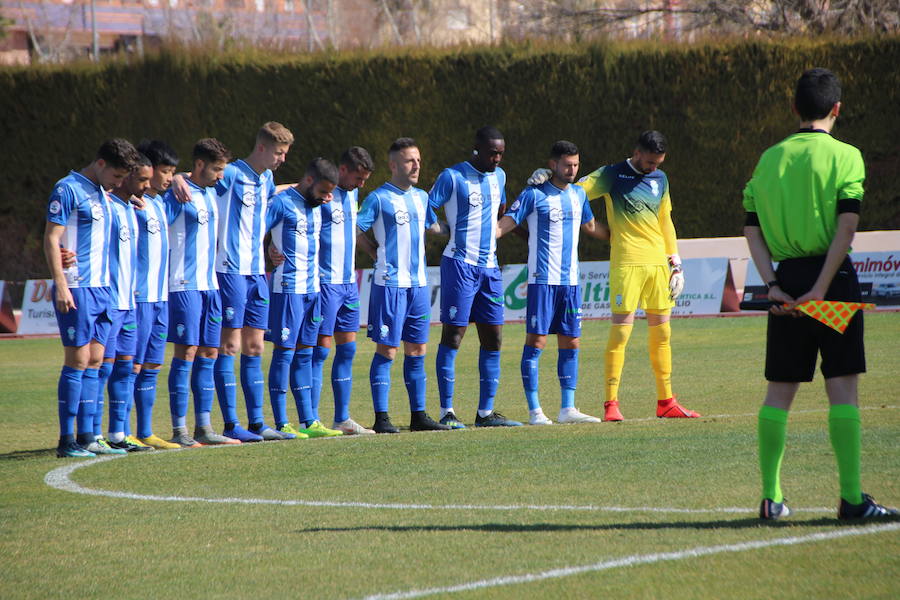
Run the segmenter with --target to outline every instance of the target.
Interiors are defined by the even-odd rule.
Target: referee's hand
[[[793,305],[796,303],[795,299],[785,292],[777,284],[769,289],[768,299],[775,303],[769,310],[771,314],[778,316],[800,316],[799,312],[793,309]],[[791,305],[787,307],[783,306],[786,304]]]

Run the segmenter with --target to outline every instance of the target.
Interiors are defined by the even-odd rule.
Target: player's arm
[[[659,214],[659,222],[668,263],[670,270],[670,279],[669,283],[670,295],[673,301],[679,296],[683,289],[685,283],[681,258],[678,253],[677,240],[677,234],[671,216],[671,201],[666,188]]]
[[[836,232],[826,255],[825,261],[815,283],[811,289],[796,300],[798,304],[812,300],[823,300],[826,293],[834,277],[848,253],[857,229],[859,221],[859,214],[852,212],[843,212],[838,215]]]
[[[187,179],[191,177],[191,172],[187,172],[183,173],[178,173],[173,177],[171,185],[171,190],[174,195],[174,198],[180,203],[188,203],[192,201],[192,197],[190,187],[187,182]]]
[[[587,235],[596,239],[607,241],[610,241],[610,230],[608,226],[599,222],[593,218],[581,226],[581,230]]]
[[[77,308],[70,290],[64,273],[60,250],[60,243],[66,226],[48,221],[46,223],[43,244],[44,253],[55,287],[55,296],[54,300],[60,313],[66,313],[71,309]]]
[[[367,233],[367,232],[357,228],[357,246],[361,249],[374,260],[377,260],[377,244]]]
[[[277,185],[274,189],[276,194],[280,193],[292,187],[294,187],[298,185],[297,181],[294,183],[290,183]]]
[[[500,238],[511,231],[515,230],[519,226],[516,222],[512,217],[508,215],[504,215],[498,221],[496,237],[499,239]]]

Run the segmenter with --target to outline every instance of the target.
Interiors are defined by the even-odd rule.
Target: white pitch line
[[[451,586],[430,588],[366,596],[363,600],[403,600],[441,594],[464,592],[495,587],[529,583],[618,568],[703,557],[717,554],[741,552],[777,546],[788,546],[900,530],[900,523],[895,523],[848,528],[799,536],[767,540],[750,541],[716,546],[703,546],[680,551],[629,556],[587,565],[559,568],[536,573],[505,576],[475,581]]]

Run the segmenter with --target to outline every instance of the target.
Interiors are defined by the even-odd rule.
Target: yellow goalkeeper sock
[[[633,328],[632,324],[611,324],[605,355],[606,401],[613,401],[617,399],[619,385],[624,363],[625,350]]]
[[[655,375],[657,395],[657,400],[665,400],[673,397],[671,382],[672,360],[670,341],[671,335],[671,324],[667,321],[659,325],[648,327],[648,347],[651,364]]]

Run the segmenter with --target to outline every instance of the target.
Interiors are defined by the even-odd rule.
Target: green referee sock
[[[788,411],[779,408],[763,405],[758,414],[758,427],[759,461],[763,490],[763,497],[779,503],[784,500],[780,484],[780,470],[786,443],[786,432],[788,416]]]
[[[861,458],[861,433],[860,414],[857,406],[846,404],[839,404],[830,406],[828,421],[830,438],[838,466],[841,498],[852,504],[858,504],[862,503],[860,467]]]

